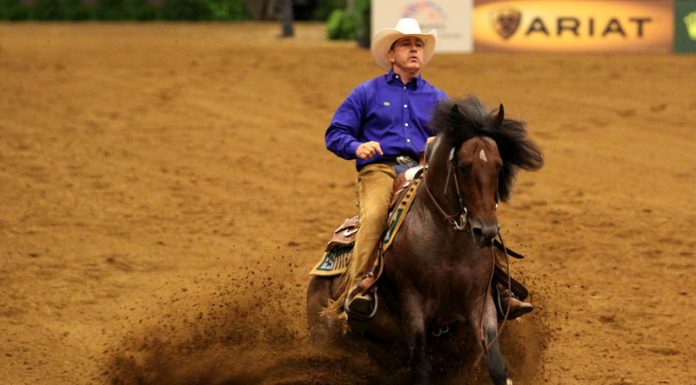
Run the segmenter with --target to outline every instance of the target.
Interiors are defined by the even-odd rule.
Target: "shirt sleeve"
[[[357,158],[355,153],[361,142],[357,139],[362,125],[362,118],[364,115],[364,104],[365,93],[360,85],[351,92],[351,93],[339,107],[335,113],[330,124],[325,133],[325,141],[327,149],[331,151],[341,158],[349,160]]]

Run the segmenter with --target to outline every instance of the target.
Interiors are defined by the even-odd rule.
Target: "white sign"
[[[438,40],[436,52],[471,52],[473,48],[472,25],[473,0],[374,0],[372,4],[372,17],[371,30],[373,36],[379,31],[385,28],[394,28],[398,20],[405,17],[413,18],[418,21],[423,32],[427,33],[434,29],[438,32]]]

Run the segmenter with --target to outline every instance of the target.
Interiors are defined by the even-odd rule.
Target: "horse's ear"
[[[461,113],[460,111],[457,103],[453,103],[452,107],[451,108],[451,112],[454,114],[461,115]]]
[[[504,107],[502,103],[501,103],[496,117],[495,120],[495,125],[496,127],[500,127],[502,124],[504,120]]]

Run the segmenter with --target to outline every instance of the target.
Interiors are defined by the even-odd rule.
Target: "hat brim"
[[[388,54],[389,50],[394,42],[405,37],[417,37],[421,39],[425,42],[423,60],[423,65],[427,64],[433,56],[437,41],[437,31],[433,30],[425,34],[405,34],[395,29],[386,28],[374,36],[371,48],[371,52],[374,59],[378,66],[387,71],[391,70],[393,64],[389,61]]]

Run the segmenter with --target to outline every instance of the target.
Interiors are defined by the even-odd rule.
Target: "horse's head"
[[[538,148],[528,137],[523,123],[515,120],[505,119],[503,105],[495,113],[482,106],[478,100],[473,96],[463,100],[453,100],[442,102],[434,113],[432,125],[440,134],[429,165],[433,172],[433,178],[440,178],[443,182],[429,181],[436,186],[439,182],[445,185],[443,197],[450,204],[450,208],[465,214],[468,225],[475,242],[482,247],[490,246],[499,229],[496,212],[498,201],[505,202],[509,199],[513,180],[518,169],[535,170],[543,166],[543,157]],[[455,229],[461,229],[465,223],[455,222]]]
[[[454,179],[458,186],[467,213],[469,228],[476,243],[483,247],[491,244],[499,229],[496,215],[497,201],[497,192],[498,176],[503,163],[495,141],[487,137],[474,137],[462,143],[456,151],[452,164],[456,178]]]

